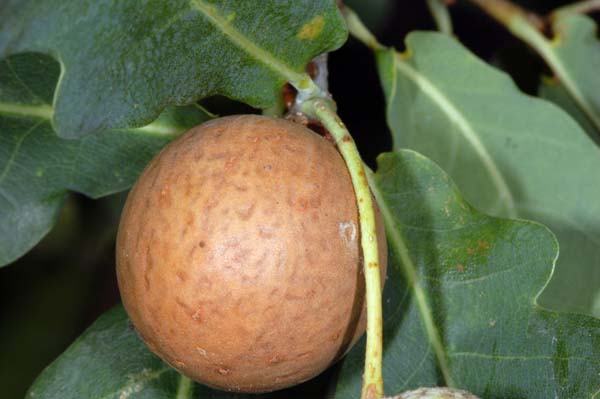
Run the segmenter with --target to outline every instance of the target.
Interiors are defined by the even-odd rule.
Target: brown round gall
[[[124,305],[139,334],[152,351],[182,373],[199,382],[223,390],[245,392],[267,392],[291,386],[316,376],[346,353],[364,331],[365,319],[364,291],[357,206],[350,178],[342,158],[333,144],[304,127],[281,119],[248,115],[220,118],[195,127],[173,142],[151,161],[129,194],[122,216],[117,241],[117,276]],[[383,276],[388,261],[383,226],[377,211],[380,258]]]

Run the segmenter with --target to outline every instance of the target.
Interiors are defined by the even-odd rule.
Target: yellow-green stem
[[[297,90],[295,110],[320,121],[333,137],[349,172],[355,193],[359,215],[359,225],[361,236],[361,246],[363,254],[363,266],[365,277],[367,316],[367,337],[362,393],[361,399],[379,399],[383,397],[382,357],[383,320],[382,313],[382,297],[379,258],[374,206],[361,157],[353,139],[345,126],[335,112],[335,104],[331,101],[326,89],[318,86],[307,75],[303,74],[302,79],[289,81]],[[377,42],[373,36],[373,42]]]
[[[180,375],[178,387],[176,394],[176,399],[190,399],[193,394],[193,381],[184,375]]]
[[[405,244],[397,229],[392,229],[392,231],[388,231],[388,238],[395,247],[400,248],[399,255],[402,261],[403,267],[403,271],[412,290],[421,314],[430,343],[437,359],[439,368],[443,376],[446,385],[450,387],[454,386],[454,382],[449,370],[448,362],[443,348],[443,344],[439,333],[435,324],[425,292],[419,280],[413,263],[409,255]],[[383,50],[387,50],[387,48],[378,42],[362,22],[349,8],[346,13],[346,21],[351,35],[369,47],[375,52]],[[367,169],[367,179],[371,186],[375,197],[379,200],[380,206],[384,219],[391,220],[392,218],[384,201],[381,200],[381,195],[378,191],[377,187],[373,183],[373,173]],[[411,70],[409,66],[397,55],[397,60],[398,66],[402,66],[405,72]]]
[[[311,117],[318,119],[332,135],[347,166],[354,188],[358,207],[362,249],[364,260],[364,270],[366,285],[367,323],[367,337],[364,374],[361,399],[378,399],[383,397],[382,360],[382,327],[383,321],[382,314],[380,268],[374,206],[367,180],[363,163],[355,143],[344,124],[336,114],[331,103],[325,99],[316,98],[304,102],[301,107],[301,111]]]

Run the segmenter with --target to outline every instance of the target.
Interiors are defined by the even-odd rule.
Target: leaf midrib
[[[146,385],[152,381],[157,379],[166,372],[173,370],[173,369],[167,366],[161,368],[143,375],[139,379],[131,378],[128,383],[124,385],[118,390],[107,394],[99,399],[105,399],[114,398],[118,394],[122,394],[128,390],[133,389],[138,386],[140,389],[138,392],[142,390]]]
[[[287,81],[295,85],[305,80],[304,74],[297,72],[292,68],[277,58],[271,53],[249,40],[241,33],[237,30],[210,5],[201,0],[190,0],[190,4],[204,16],[216,28],[220,31],[237,47],[244,51],[256,61],[264,65],[271,70],[282,76]]]
[[[23,142],[43,121],[39,121],[33,125],[19,137],[15,144],[14,148],[11,153],[0,174],[0,187],[2,187],[4,180],[11,169],[15,162],[15,159],[19,152],[21,146]]]
[[[49,120],[53,118],[54,111],[53,107],[47,104],[32,105],[28,105],[16,103],[0,102],[0,114],[3,114],[13,116],[28,117],[39,118]]]
[[[439,107],[456,126],[470,144],[481,160],[485,169],[490,176],[499,193],[499,195],[506,207],[508,217],[515,218],[518,216],[515,206],[515,200],[511,191],[508,185],[494,160],[467,119],[463,114],[439,88],[430,80],[402,59],[402,56],[393,50],[390,51],[394,51],[394,60],[393,67],[409,79],[437,104]],[[390,96],[389,104],[394,98]],[[394,80],[396,75],[394,71]]]
[[[54,108],[48,104],[30,105],[15,103],[0,102],[0,115],[25,118],[39,119],[50,122],[54,114]],[[140,133],[164,136],[177,136],[188,128],[175,125],[166,124],[157,120],[143,127],[133,128],[113,129],[120,131],[125,131],[129,133]]]
[[[400,258],[402,267],[400,271],[406,277],[408,285],[413,291],[419,312],[422,318],[428,339],[435,354],[439,368],[442,374],[446,386],[453,387],[454,383],[451,376],[449,364],[439,330],[435,324],[432,311],[424,289],[420,283],[415,265],[410,256],[409,250],[398,226],[387,203],[379,189],[372,171],[366,167],[367,176],[371,190],[377,201],[381,213],[385,222],[387,236],[387,240]]]

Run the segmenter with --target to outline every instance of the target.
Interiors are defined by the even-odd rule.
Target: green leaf
[[[546,39],[540,42],[539,46],[534,46],[546,60],[561,81],[572,101],[595,127],[600,133],[600,42],[597,37],[597,27],[593,19],[583,15],[566,12],[557,14],[553,19],[552,26],[554,34],[552,41]]]
[[[481,211],[497,216],[532,219],[548,225],[559,238],[561,252],[554,278],[540,298],[541,304],[560,310],[591,312],[593,299],[600,284],[600,240],[600,149],[568,115],[552,104],[520,93],[509,77],[479,60],[453,39],[441,33],[411,33],[407,39],[407,52],[401,56],[392,50],[378,52],[377,57],[381,80],[386,93],[388,123],[393,133],[394,148],[410,148],[432,159],[451,175],[468,201]]]
[[[26,395],[26,399],[187,399],[195,398],[200,399],[280,399],[307,398],[306,393],[313,395],[310,389],[303,394],[294,390],[286,390],[264,395],[248,394],[238,394],[214,390],[202,385],[193,383],[173,369],[152,353],[138,336],[129,320],[123,307],[119,305],[103,315],[78,338],[67,350],[38,376]]]
[[[170,398],[177,399],[187,399],[192,397],[193,389],[189,389],[189,381],[149,351],[136,334],[122,306],[118,306],[102,316],[55,361],[38,377],[26,395],[26,399],[127,399],[131,398],[160,399]],[[197,386],[197,394],[202,394],[200,398],[237,398],[237,395],[216,392],[204,387]]]
[[[569,94],[572,99],[595,127],[600,130],[600,77],[598,73],[600,66],[600,41],[596,38],[597,27],[592,19],[576,12],[577,5],[567,6],[553,13],[550,18],[554,35],[553,39],[548,39],[540,30],[539,26],[534,23],[526,11],[509,3],[503,4],[478,0],[477,4],[502,23],[515,35],[531,46],[546,62]]]
[[[125,312],[120,305],[101,317],[54,362],[38,377],[26,395],[28,399],[41,398],[72,399],[127,398],[141,397],[148,398],[164,398],[173,397],[178,385],[179,376],[177,372],[164,363],[150,352],[139,338],[129,323]]]
[[[493,218],[477,211],[464,201],[451,179],[435,164],[423,156],[407,149],[379,156],[377,173],[371,177],[371,185],[385,221],[390,255],[384,298],[384,378],[386,393],[393,394],[423,386],[450,385],[465,389],[485,399],[524,398],[592,398],[600,390],[600,320],[581,315],[565,314],[545,310],[536,304],[536,297],[550,276],[558,251],[556,240],[548,229],[534,222]],[[335,399],[359,398],[364,352],[359,346],[344,360]]]
[[[204,112],[194,107],[178,108],[168,108],[153,124],[137,129],[118,129],[108,130],[76,140],[61,139],[53,132],[50,121],[52,96],[59,73],[59,65],[49,57],[38,54],[28,53],[10,57],[0,62],[0,265],[5,265],[23,254],[41,239],[51,228],[69,191],[75,191],[96,198],[127,189],[135,180],[148,161],[169,141],[189,128],[209,118]]]
[[[572,118],[576,120],[579,124],[586,132],[591,139],[600,142],[600,129],[597,129],[569,94],[567,90],[555,79],[543,78],[538,91],[538,95],[542,98],[552,102],[560,107],[569,114]]]
[[[129,0],[68,1],[7,0],[0,10],[0,58],[20,52],[38,52],[50,54],[60,61],[62,73],[56,93],[51,100],[53,126],[61,137],[79,137],[87,133],[112,128],[142,126],[154,120],[166,105],[189,104],[202,97],[219,94],[239,100],[258,108],[266,108],[278,103],[280,90],[286,81],[302,81],[305,64],[314,56],[341,46],[347,37],[346,28],[335,1],[291,0],[264,0],[258,6],[253,2],[238,0],[211,1],[205,0]],[[48,107],[36,110],[48,116]]]

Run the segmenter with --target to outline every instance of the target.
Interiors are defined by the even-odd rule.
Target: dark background
[[[39,245],[15,263],[0,270],[0,385],[4,399],[22,398],[26,390],[38,374],[102,313],[120,301],[115,277],[114,242],[119,215],[126,194],[123,193],[95,201],[73,194],[67,201],[57,226]],[[330,55],[330,88],[338,104],[340,115],[352,132],[365,159],[372,165],[377,154],[391,148],[390,136],[385,123],[384,102],[371,52],[351,38],[344,47]],[[546,72],[543,62],[522,43],[509,34],[504,28],[465,2],[460,2],[451,9],[455,33],[464,44],[483,59],[508,71],[525,92],[535,94],[540,74]],[[430,30],[436,28],[423,0],[356,0],[348,1],[374,32],[383,44],[402,49],[404,36],[412,30]],[[570,1],[524,0],[517,3],[543,14]],[[240,107],[230,107],[214,101],[208,103],[220,108],[210,110],[221,114],[239,111]],[[317,390],[320,385],[318,380],[312,384]]]

